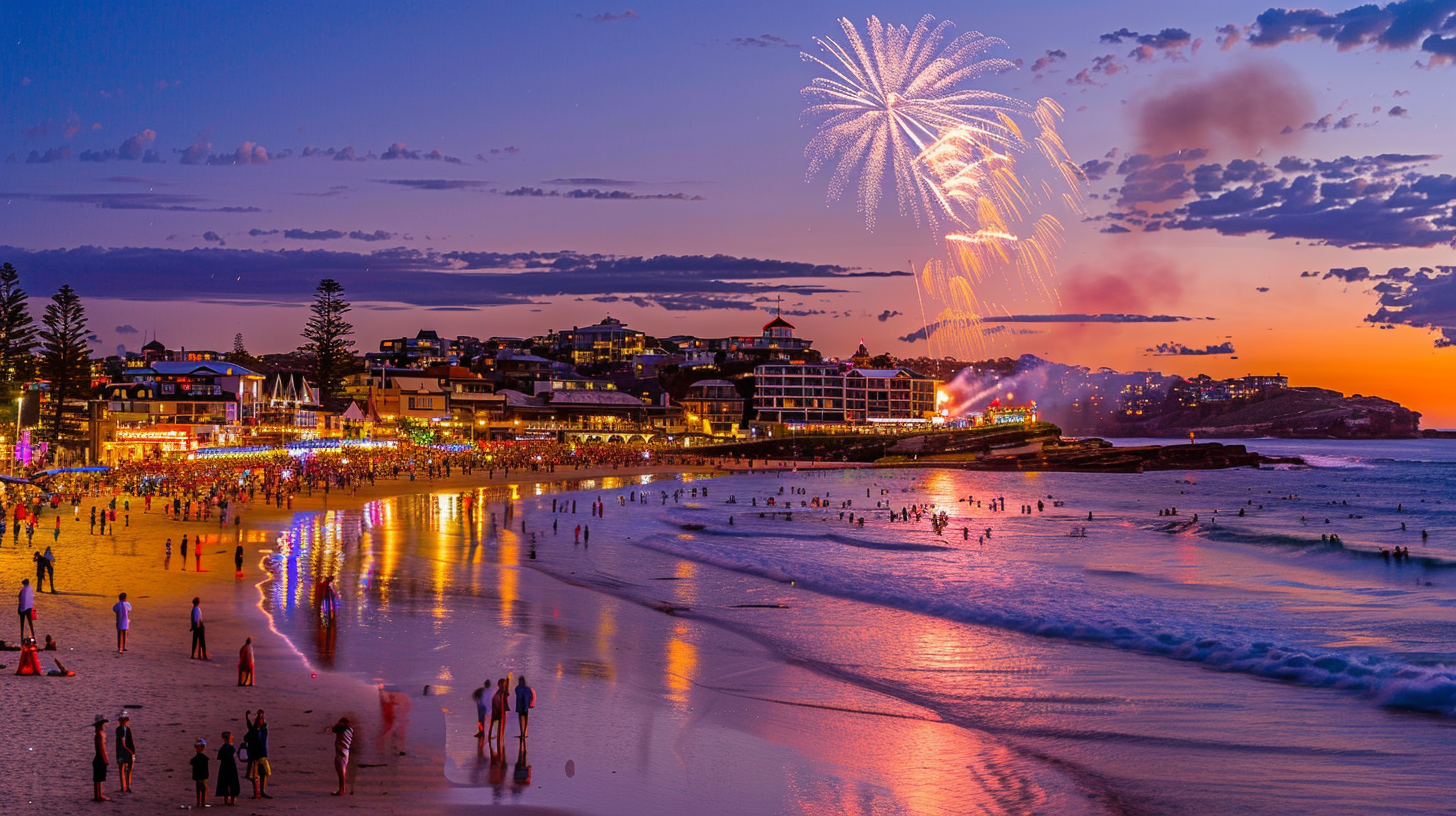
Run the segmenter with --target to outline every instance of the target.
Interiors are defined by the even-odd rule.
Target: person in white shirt
[[[200,598],[195,597],[192,601],[191,619],[192,643],[192,652],[191,657],[195,659],[208,660],[210,657],[207,650],[205,638],[205,630],[200,609]]]
[[[123,592],[118,595],[118,602],[112,607],[116,617],[118,652],[126,652],[127,633],[129,628],[129,614],[132,608],[131,604],[127,600],[127,593]]]
[[[35,592],[28,579],[24,579],[19,594],[18,612],[21,626],[20,640],[24,643],[26,627],[29,626],[31,639],[35,638],[35,633],[33,621],[34,616]]]

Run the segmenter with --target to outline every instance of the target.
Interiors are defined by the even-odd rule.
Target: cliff
[[[1420,414],[1384,398],[1357,395],[1348,397],[1336,391],[1317,388],[1290,388],[1272,392],[1260,398],[1167,409],[1139,421],[1120,418],[1113,427],[1099,427],[1099,432],[1133,436],[1161,436],[1184,437],[1190,432],[1206,437],[1252,437],[1263,436],[1359,439],[1382,438],[1417,438],[1420,434]]]

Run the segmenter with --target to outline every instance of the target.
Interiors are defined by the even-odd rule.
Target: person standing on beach
[[[30,584],[29,579],[23,579],[21,588],[18,597],[18,610],[21,630],[20,639],[24,642],[26,627],[29,626],[31,639],[35,637],[34,623],[35,613],[35,606],[34,589]]]
[[[486,737],[487,703],[484,696],[491,686],[488,680],[484,684],[472,692],[472,698],[476,707],[478,727],[476,738],[481,739]]]
[[[206,754],[206,742],[202,739],[198,739],[195,744],[195,754],[190,760],[192,775],[196,790],[196,807],[200,809],[208,807],[207,802],[207,784],[209,777],[209,759]]]
[[[535,692],[527,684],[526,678],[522,675],[518,679],[517,686],[515,690],[515,701],[516,711],[519,721],[520,737],[523,741],[527,736],[529,710],[534,707],[535,699]]]
[[[191,659],[210,660],[206,647],[205,636],[205,628],[200,609],[200,598],[194,597],[192,601],[191,621],[192,643]]]
[[[267,782],[271,772],[271,766],[268,759],[268,731],[264,711],[260,708],[256,713],[256,717],[251,717],[252,712],[245,712],[245,722],[248,728],[248,732],[245,738],[245,749],[248,755],[247,777],[252,781],[254,792],[252,798],[274,798],[266,792]]]
[[[254,671],[255,665],[253,645],[251,637],[247,637],[241,649],[238,670],[238,687],[254,685]]]
[[[240,782],[237,769],[236,758],[236,750],[232,740],[232,735],[230,731],[224,731],[221,736],[223,741],[217,752],[218,768],[217,784],[215,795],[222,798],[225,805],[236,805],[236,798],[240,792]]]
[[[125,652],[129,627],[129,614],[132,608],[131,604],[127,600],[127,593],[123,592],[118,595],[118,602],[112,607],[116,616],[117,638],[118,653]]]
[[[102,786],[106,779],[109,763],[104,726],[110,721],[98,713],[93,724],[94,730],[94,754],[92,762],[93,774],[93,801],[99,802],[110,801],[102,792]]]
[[[32,553],[32,558],[35,565],[36,577],[36,582],[35,586],[37,591],[44,591],[44,584],[46,572],[46,564],[45,557],[37,551]]]
[[[345,792],[345,784],[351,747],[354,734],[350,721],[347,717],[341,717],[337,723],[330,729],[335,736],[335,751],[334,766],[338,781],[338,789],[331,795],[342,796]]]
[[[42,556],[46,574],[50,584],[50,590],[51,594],[56,594],[54,582],[54,574],[55,556],[50,546],[47,546],[45,552]]]
[[[235,549],[234,557],[235,565],[235,572],[241,577],[243,570],[243,564],[245,552],[242,544],[238,544]]]
[[[122,792],[131,792],[132,773],[135,755],[135,748],[133,736],[129,723],[129,713],[124,710],[118,715],[118,727],[116,731],[116,754]]]

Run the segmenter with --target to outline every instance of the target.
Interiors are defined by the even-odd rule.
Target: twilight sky
[[[847,355],[862,337],[872,350],[920,354],[937,306],[920,304],[907,269],[942,252],[933,236],[885,205],[872,232],[850,199],[826,202],[827,177],[806,177],[805,145],[813,134],[799,92],[816,73],[798,54],[817,51],[812,36],[839,36],[837,17],[913,24],[926,13],[1007,41],[996,53],[1021,65],[980,85],[1029,100],[1051,96],[1068,111],[1060,133],[1089,177],[1084,214],[1058,213],[1066,229],[1052,298],[1028,295],[1004,280],[984,284],[999,321],[987,324],[986,354],[1033,353],[1065,363],[1223,376],[1281,371],[1295,383],[1389,397],[1424,413],[1427,427],[1456,427],[1456,105],[1456,0],[1408,0],[1381,7],[1282,10],[1261,2],[1022,2],[1013,4],[806,2],[664,3],[137,3],[98,11],[94,2],[11,5],[0,24],[0,259],[14,263],[34,296],[71,282],[86,300],[99,351],[138,347],[153,330],[170,346],[227,348],[240,330],[254,352],[294,348],[306,298],[320,276],[340,279],[353,299],[361,348],[426,327],[445,334],[520,335],[615,317],[657,335],[755,333],[777,301],[826,354]]]

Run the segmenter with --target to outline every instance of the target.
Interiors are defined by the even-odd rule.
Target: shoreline
[[[380,727],[378,692],[371,684],[337,671],[317,669],[270,620],[261,603],[271,577],[261,565],[279,529],[296,514],[354,509],[375,501],[421,493],[553,483],[569,484],[612,477],[711,471],[708,467],[654,465],[635,468],[588,468],[551,474],[530,471],[416,480],[384,480],[349,495],[299,495],[290,509],[241,504],[242,529],[199,521],[174,521],[159,511],[143,512],[140,498],[118,494],[118,529],[103,536],[88,533],[89,507],[103,505],[112,495],[83,497],[79,518],[65,505],[40,515],[33,548],[13,539],[0,543],[0,581],[13,594],[24,577],[35,581],[32,552],[53,546],[60,591],[37,593],[37,636],[54,635],[60,650],[39,653],[45,670],[59,657],[75,677],[14,677],[19,652],[0,652],[0,689],[11,706],[11,739],[0,742],[0,764],[8,770],[5,793],[18,812],[40,812],[68,802],[77,809],[90,803],[91,720],[104,715],[112,763],[103,789],[112,801],[94,804],[98,812],[145,813],[178,808],[194,800],[187,761],[196,738],[205,738],[212,757],[225,729],[241,744],[243,710],[265,708],[269,713],[273,800],[253,801],[247,779],[239,802],[276,813],[303,813],[332,800],[332,738],[323,731],[344,713],[357,721],[348,806],[368,812],[393,812],[395,800],[444,792],[439,750],[426,750],[444,724],[427,706],[415,706],[405,756],[381,763],[385,751],[371,744]],[[138,750],[133,793],[120,794],[114,751],[116,716],[124,707],[130,712]],[[192,596],[201,597],[211,661],[189,660],[188,615]],[[117,654],[112,605],[123,590],[133,605],[127,654]],[[246,636],[255,640],[256,686],[236,687],[236,653]],[[180,541],[183,535],[203,541],[203,555],[181,564]],[[232,574],[232,548],[239,537],[247,552],[242,576]],[[19,626],[12,617],[1,639],[10,642]],[[53,542],[51,528],[56,513],[61,514],[62,532]],[[166,539],[174,541],[174,557],[163,557]],[[128,523],[123,506],[133,504]]]

